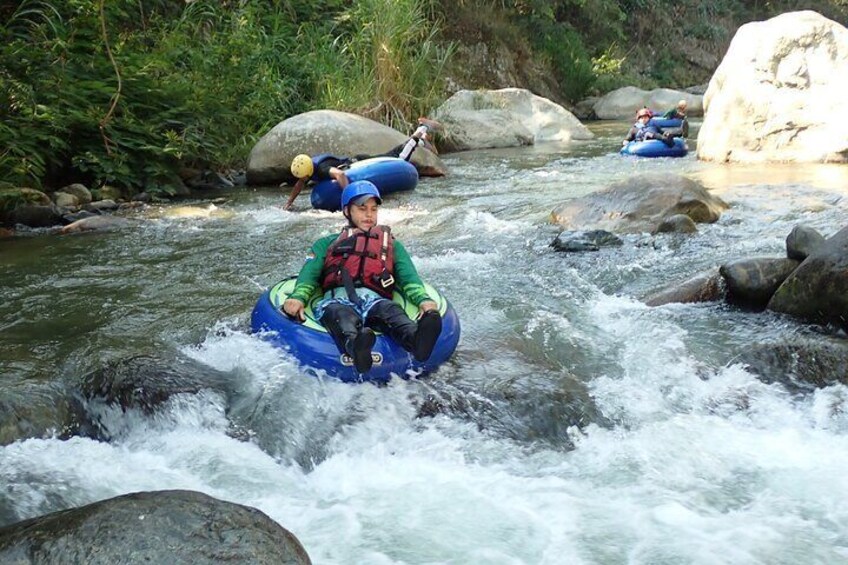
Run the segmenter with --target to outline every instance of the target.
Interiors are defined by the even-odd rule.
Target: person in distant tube
[[[663,142],[666,146],[671,147],[675,144],[671,136],[663,132],[662,128],[650,122],[653,115],[650,109],[646,108],[641,108],[636,115],[636,121],[621,144],[626,145],[632,141],[645,141],[655,139]]]
[[[681,99],[674,108],[669,110],[663,114],[663,119],[679,119],[683,120],[687,118],[686,112],[687,110],[687,103],[685,99]]]

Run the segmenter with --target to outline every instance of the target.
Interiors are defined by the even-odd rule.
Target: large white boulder
[[[785,13],[768,21],[749,23],[739,28],[723,60],[711,80],[705,96],[706,115],[698,136],[697,153],[700,159],[716,161],[760,162],[765,161],[810,162],[848,162],[848,40],[848,29],[812,11]]]
[[[703,96],[687,92],[664,88],[660,88],[648,91],[632,86],[628,86],[610,92],[596,101],[593,108],[598,119],[618,120],[623,119],[634,119],[637,110],[643,107],[647,107],[657,112],[664,112],[676,106],[680,100],[687,100],[687,115],[691,117],[703,115]]]
[[[247,176],[249,184],[269,184],[292,180],[290,169],[291,160],[298,154],[316,155],[328,152],[340,156],[370,155],[381,154],[406,141],[413,130],[405,134],[367,118],[353,114],[331,110],[316,110],[297,115],[280,122],[260,139],[250,152],[247,168]],[[445,167],[437,156],[421,146],[413,155],[412,162],[422,175],[440,176],[445,174]]]
[[[498,90],[462,90],[456,93],[435,111],[434,117],[444,125],[443,146],[450,150],[463,150],[530,145],[543,142],[565,142],[575,139],[590,139],[595,136],[569,111],[548,99],[538,96],[526,89],[506,88]]]

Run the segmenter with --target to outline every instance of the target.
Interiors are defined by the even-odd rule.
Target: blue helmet
[[[348,206],[351,202],[363,196],[367,196],[374,197],[380,205],[382,201],[378,188],[371,182],[366,180],[362,180],[352,182],[343,190],[341,198],[341,206],[343,209]]]

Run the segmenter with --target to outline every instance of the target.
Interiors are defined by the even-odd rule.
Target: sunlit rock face
[[[634,119],[638,109],[647,107],[657,112],[664,112],[676,106],[680,100],[687,100],[687,114],[690,118],[703,115],[703,96],[682,91],[665,88],[659,88],[648,91],[632,86],[626,86],[610,92],[597,100],[593,107],[594,113],[598,119]]]
[[[783,14],[764,22],[753,22],[740,27],[719,67],[711,80],[704,99],[705,118],[698,137],[697,154],[702,160],[745,162],[781,161],[794,162],[848,162],[848,96],[848,29],[812,11]]]
[[[573,139],[590,139],[595,136],[569,111],[548,99],[538,96],[525,89],[507,88],[498,90],[461,90],[448,99],[433,115],[444,124],[444,149],[451,151],[504,147],[515,147],[546,142],[567,142]]]

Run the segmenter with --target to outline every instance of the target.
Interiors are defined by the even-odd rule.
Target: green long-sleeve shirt
[[[417,306],[424,302],[432,299],[426,291],[422,281],[408,253],[402,243],[394,238],[393,248],[394,252],[394,263],[392,275],[395,279],[397,287],[411,302]],[[298,276],[295,288],[289,298],[294,298],[306,304],[310,296],[320,288],[320,280],[327,251],[330,245],[338,238],[338,234],[321,238],[312,245],[311,255],[301,269]]]

